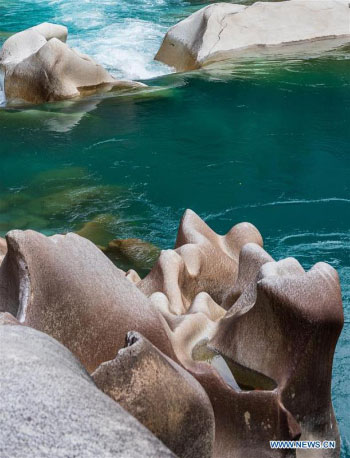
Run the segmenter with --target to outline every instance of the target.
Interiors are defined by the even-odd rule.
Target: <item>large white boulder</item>
[[[72,49],[65,43],[67,36],[67,28],[59,25],[44,23],[11,36],[4,44],[0,53],[0,71],[4,76],[4,91],[7,100],[20,100],[32,103],[39,103],[51,101],[68,99],[88,94],[99,89],[108,90],[114,88],[131,88],[145,86],[139,82],[116,80],[101,66],[94,62],[91,58]]]
[[[198,68],[210,62],[231,57],[239,50],[253,47],[278,46],[328,38],[350,36],[350,13],[349,2],[344,0],[292,0],[279,2],[257,2],[250,6],[239,5],[226,3],[216,3],[201,9],[169,29],[157,54],[155,59],[174,67],[178,71],[184,71]]]
[[[68,31],[65,26],[47,23],[43,23],[39,25],[20,32],[13,35],[6,40],[1,50],[0,57],[0,65],[6,67],[17,64],[18,62],[22,61],[38,51],[41,47],[45,45],[49,39],[56,38],[64,42],[66,42]]]

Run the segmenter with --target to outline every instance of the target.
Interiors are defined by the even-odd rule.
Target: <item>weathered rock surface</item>
[[[0,69],[4,74],[4,87],[7,100],[20,100],[32,103],[39,103],[72,98],[91,93],[97,90],[109,90],[113,88],[124,89],[133,89],[144,85],[136,82],[116,80],[102,67],[95,62],[91,58],[72,49],[65,43],[67,36],[67,28],[59,25],[45,23],[11,36],[4,44],[0,53]]]
[[[268,262],[262,265],[258,272],[258,277],[249,285],[219,324],[211,345],[233,362],[250,370],[260,373],[276,381],[281,402],[297,419],[302,431],[302,440],[336,440],[338,448],[334,450],[317,451],[318,457],[337,457],[339,453],[339,434],[332,406],[331,390],[332,363],[336,344],[344,322],[339,278],[335,270],[327,264],[318,263],[307,273],[295,259],[289,258],[278,262]]]
[[[117,350],[123,347],[126,333],[131,330],[139,331],[163,352],[171,356],[172,352],[171,346],[162,324],[161,316],[151,303],[100,250],[91,242],[75,234],[59,235],[48,237],[33,231],[11,231],[7,236],[8,252],[0,268],[0,311],[8,311],[22,323],[47,333],[61,342],[79,358],[88,371],[93,371],[100,363],[114,358]]]
[[[214,438],[214,413],[210,402],[203,388],[190,374],[169,358],[163,354],[146,339],[138,333],[130,332],[127,339],[127,347],[119,351],[115,359],[102,364],[92,375],[96,385],[135,417],[155,435],[180,458],[212,458]]]
[[[58,458],[78,456],[87,458],[106,457],[134,458],[175,457],[175,455],[133,417],[96,387],[93,381],[73,355],[63,346],[47,335],[30,328],[22,326],[0,326],[0,390],[1,404],[0,427],[0,453],[1,457],[22,458]]]
[[[244,458],[248,457],[270,458],[295,456],[294,451],[284,450],[270,450],[269,440],[296,440],[300,435],[300,428],[296,420],[283,405],[273,384],[265,377],[259,377],[260,385],[255,384],[241,388],[225,359],[218,353],[211,351],[207,346],[208,340],[215,336],[218,324],[212,321],[202,313],[196,313],[178,316],[169,313],[165,316],[169,333],[178,362],[199,381],[206,391],[213,406],[215,418],[215,440],[213,458]],[[268,383],[267,387],[262,385],[261,381]]]
[[[76,235],[46,237],[31,231],[12,231],[7,237],[8,251],[0,267],[0,310],[12,313],[0,315],[0,324],[14,324],[16,315],[21,324],[32,326],[57,338],[77,355],[104,391],[124,406],[180,456],[210,456],[212,419],[206,397],[186,371],[201,384],[211,402],[215,419],[215,439],[212,456],[216,458],[273,458],[292,457],[335,458],[339,456],[339,435],[331,401],[331,376],[334,351],[344,321],[338,275],[328,264],[318,263],[307,273],[293,257],[276,262],[263,248],[261,235],[254,226],[244,223],[236,225],[224,236],[217,235],[193,212],[187,210],[180,225],[175,249],[163,251],[151,272],[142,281],[135,271],[124,272],[118,269],[90,242]],[[270,449],[269,440],[292,440],[300,438],[304,440],[336,440],[338,448],[334,450],[299,451]],[[123,349],[125,336],[129,331],[128,346]]]
[[[155,58],[173,67],[180,72],[198,68],[210,62],[231,57],[239,50],[255,47],[278,46],[327,38],[350,36],[349,24],[350,20],[350,13],[348,2],[343,0],[292,0],[280,2],[257,2],[250,6],[225,3],[218,3],[210,5],[198,11],[169,29]]]
[[[165,295],[169,305],[169,309],[172,313],[181,314],[186,313],[197,295],[202,292],[206,292],[217,304],[221,303],[225,295],[234,285],[237,277],[239,256],[242,246],[249,242],[253,242],[262,245],[262,238],[258,230],[252,225],[248,223],[241,223],[236,225],[224,236],[218,235],[197,215],[192,210],[187,210],[181,221],[174,250],[166,250],[162,251],[158,261],[147,277],[137,284],[138,288],[148,296],[156,292],[161,292]]]

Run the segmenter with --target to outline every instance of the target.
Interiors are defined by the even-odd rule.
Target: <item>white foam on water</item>
[[[66,25],[69,29],[68,44],[83,53],[87,54],[112,73],[116,78],[135,79],[147,79],[171,73],[172,69],[158,62],[154,61],[154,57],[160,45],[168,27],[162,23],[160,16],[169,5],[169,0],[119,0],[117,4],[114,0],[95,1],[87,0],[51,0],[50,4],[55,10],[55,22]],[[179,6],[182,4],[182,0],[178,0]]]
[[[130,79],[148,79],[165,74],[170,73],[173,69],[153,60],[166,30],[166,28],[144,20],[128,18],[123,22],[109,25],[102,28],[98,33],[98,38],[93,34],[89,34],[85,37],[72,37],[69,42],[71,46],[90,56],[107,69],[116,77]]]

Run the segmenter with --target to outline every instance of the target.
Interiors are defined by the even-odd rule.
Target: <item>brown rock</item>
[[[317,263],[310,271],[306,272],[295,259],[287,259],[277,262],[268,262],[260,268],[258,276],[235,303],[225,317],[218,325],[218,329],[210,344],[238,367],[243,366],[252,373],[257,372],[276,381],[279,398],[283,404],[297,419],[302,431],[302,440],[336,440],[338,449],[332,450],[317,451],[319,457],[335,457],[339,455],[339,435],[331,400],[331,386],[332,364],[335,347],[343,325],[343,315],[341,295],[338,276],[335,270],[327,264]]]
[[[146,339],[138,333],[128,332],[127,347],[119,351],[115,359],[104,363],[98,367],[92,376],[97,386],[135,417],[180,458],[211,458],[214,440],[214,416],[211,404],[203,388],[190,374],[169,358],[163,354]]]
[[[0,325],[20,325],[20,324],[16,318],[12,315],[10,313],[4,312],[6,313],[0,312]]]
[[[59,235],[48,237],[32,231],[12,231],[7,235],[8,253],[3,262],[0,271],[0,311],[9,311],[22,323],[47,333],[61,342],[79,358],[88,371],[93,371],[101,362],[112,359],[118,349],[123,347],[126,333],[130,330],[139,331],[162,351],[171,356],[172,352],[171,346],[162,324],[162,318],[149,301],[99,249],[89,241],[75,234]]]
[[[204,291],[218,304],[222,302],[228,290],[232,289],[236,281],[238,269],[239,255],[242,246],[249,242],[253,242],[262,246],[263,242],[260,234],[254,226],[248,223],[241,223],[236,225],[224,236],[218,235],[197,215],[192,210],[187,210],[182,219],[178,233],[175,250],[162,251],[158,261],[148,276],[138,284],[139,289],[149,296],[155,292],[163,292],[169,300],[171,312],[178,314],[186,313],[197,294]]]
[[[215,421],[215,440],[213,458],[238,458],[257,457],[261,458],[290,457],[295,456],[295,451],[285,450],[270,450],[269,440],[296,440],[300,435],[300,427],[295,419],[283,404],[275,388],[273,381],[261,374],[257,374],[259,385],[253,382],[253,386],[238,385],[237,381],[229,365],[229,361],[221,354],[210,349],[207,345],[208,340],[214,336],[218,325],[202,313],[195,313],[179,317],[171,314],[165,316],[169,335],[175,351],[178,362],[200,382],[208,395],[214,409]]]

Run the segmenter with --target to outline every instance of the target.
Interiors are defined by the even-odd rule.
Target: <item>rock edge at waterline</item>
[[[131,89],[146,86],[142,83],[125,80],[117,80],[91,58],[69,47],[66,43],[68,32],[67,28],[61,25],[44,23],[15,34],[6,40],[0,52],[0,71],[3,75],[4,92],[7,101],[23,101],[31,103],[41,103],[68,99],[90,94],[98,90],[125,89]]]
[[[227,3],[215,3],[199,10],[169,29],[157,54],[155,59],[173,67],[178,71],[186,71],[195,69],[214,61],[224,60],[231,57],[240,50],[255,48],[277,47],[316,40],[345,37],[350,37],[350,13],[349,2],[344,0],[291,0],[280,2],[256,2],[250,6]]]

